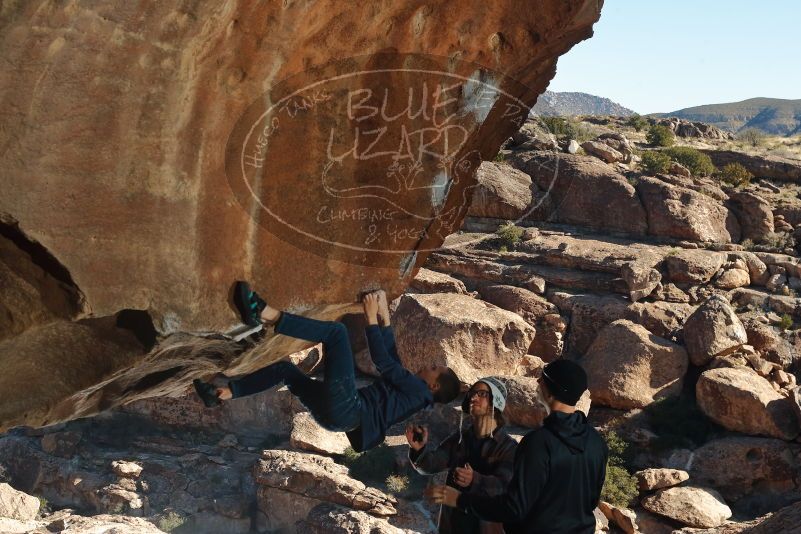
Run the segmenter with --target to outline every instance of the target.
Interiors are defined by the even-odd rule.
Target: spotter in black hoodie
[[[503,522],[506,534],[593,534],[595,530],[594,510],[598,503],[606,474],[608,447],[598,432],[588,424],[584,413],[577,411],[571,414],[553,412],[545,420],[542,428],[532,431],[521,440],[515,456],[514,475],[505,494],[494,497],[481,497],[463,492],[457,502],[458,507],[487,521]]]

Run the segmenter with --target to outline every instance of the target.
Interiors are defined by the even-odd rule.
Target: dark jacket
[[[483,497],[463,492],[457,503],[458,507],[487,520],[502,521],[508,534],[593,534],[595,530],[594,510],[598,503],[606,472],[608,448],[600,434],[588,424],[584,413],[577,411],[572,414],[553,412],[545,419],[543,427],[527,434],[519,444],[514,463],[514,476],[505,494],[494,497]]]
[[[448,470],[447,484],[460,490],[477,496],[495,496],[504,493],[513,473],[513,463],[517,442],[509,436],[503,428],[497,429],[492,437],[477,439],[471,427],[461,431],[461,443],[457,432],[447,438],[435,449],[425,447],[418,451],[409,448],[409,458],[416,470],[422,474],[432,474]],[[484,521],[475,516],[458,509],[443,507],[440,515],[439,532],[443,534],[503,534],[503,524],[496,522]],[[456,484],[454,478],[454,467],[463,467],[468,462],[474,471],[472,483],[467,489]]]
[[[380,327],[376,325],[367,325],[366,331],[369,353],[381,377],[371,385],[358,390],[361,401],[361,425],[353,431],[347,432],[347,436],[353,448],[357,451],[369,450],[383,442],[388,428],[398,422],[405,420],[413,414],[433,403],[432,394],[426,382],[405,369],[402,365],[397,353],[394,335],[391,327]]]

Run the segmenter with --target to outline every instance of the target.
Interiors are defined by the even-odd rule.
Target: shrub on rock
[[[649,128],[648,132],[646,135],[646,139],[648,143],[654,146],[667,147],[672,146],[675,141],[675,135],[668,127],[660,125],[654,125]]]
[[[640,165],[645,173],[652,175],[668,172],[671,162],[670,157],[659,151],[648,151],[643,153]]]

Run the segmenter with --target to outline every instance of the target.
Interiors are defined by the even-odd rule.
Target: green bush
[[[654,175],[660,173],[666,173],[670,167],[671,161],[670,157],[660,151],[647,151],[642,156],[640,165],[643,171],[647,174]]]
[[[580,143],[590,140],[594,137],[591,131],[586,126],[575,119],[563,117],[542,117],[541,120],[550,133],[558,137],[565,137],[570,139],[574,139]]]
[[[688,168],[694,176],[710,176],[717,170],[713,164],[710,157],[694,148],[681,146],[683,147],[673,147],[664,149],[663,152],[673,160]]]
[[[606,477],[602,490],[601,498],[606,501],[618,506],[629,507],[638,495],[636,479],[629,472],[626,467],[631,458],[633,451],[629,443],[624,440],[614,431],[608,431],[603,434],[609,450],[609,456],[607,466]]]
[[[550,133],[556,136],[565,136],[569,130],[568,119],[556,116],[549,116],[547,117],[542,117],[541,120]]]
[[[626,122],[627,125],[632,127],[638,132],[648,127],[649,123],[646,119],[635,113],[628,118]]]
[[[395,465],[395,456],[391,449],[385,444],[381,445],[363,453],[357,453],[350,447],[344,452],[341,458],[343,463],[349,468],[349,474],[354,478],[362,482],[372,484],[385,482],[389,476],[394,473]]]
[[[630,474],[625,468],[608,463],[607,467],[606,476],[601,494],[601,499],[616,506],[623,507],[630,507],[638,496],[638,492],[636,478]]]
[[[351,465],[354,461],[360,457],[362,453],[357,452],[351,447],[347,447],[344,451],[340,457],[341,463],[347,466]]]
[[[609,461],[611,464],[623,467],[628,463],[632,455],[633,451],[630,444],[626,441],[614,431],[612,430],[604,432],[603,436],[609,449]]]
[[[737,134],[737,139],[744,142],[753,147],[758,147],[765,143],[766,137],[767,137],[765,133],[760,130],[753,128],[749,128],[742,131]]]
[[[503,244],[502,246],[506,246],[507,248],[512,247],[521,241],[522,236],[524,232],[524,228],[516,226],[510,222],[506,222],[498,227],[495,234],[499,237]]]
[[[791,328],[793,324],[793,320],[791,316],[786,313],[782,315],[779,325],[779,328],[784,331],[785,331]]]
[[[749,184],[753,176],[744,166],[736,162],[732,162],[724,166],[717,175],[720,180],[735,187],[745,186]]]
[[[774,232],[767,235],[765,241],[767,245],[777,250],[782,251],[787,248],[795,248],[795,240],[792,234],[785,232]]]
[[[42,516],[49,514],[51,511],[50,504],[46,497],[42,496],[37,496],[40,505],[39,508],[39,515]]]
[[[649,129],[646,135],[646,139],[649,144],[653,146],[666,147],[672,146],[675,141],[675,135],[668,127],[661,125],[652,125]]]
[[[506,157],[505,153],[499,151],[494,158],[494,161],[497,162],[505,162],[506,158]]]

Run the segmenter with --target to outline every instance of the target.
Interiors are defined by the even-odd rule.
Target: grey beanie
[[[505,408],[506,404],[507,392],[506,386],[501,380],[496,377],[483,377],[475,383],[485,383],[490,389],[492,400],[492,404],[495,409],[502,412]],[[469,410],[469,396],[465,394],[465,398],[462,404],[462,411],[466,414]]]

